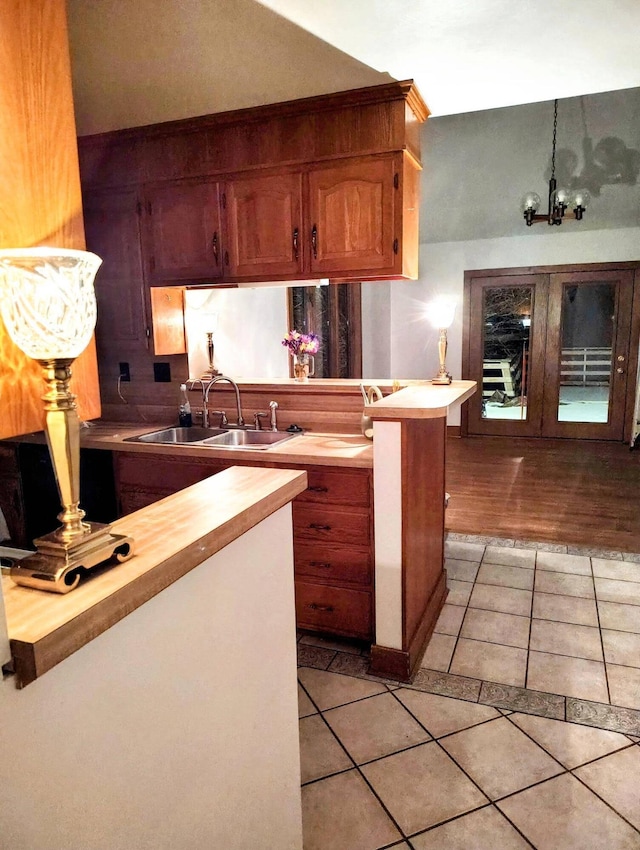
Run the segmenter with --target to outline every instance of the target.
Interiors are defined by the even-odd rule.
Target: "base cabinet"
[[[307,470],[309,487],[293,501],[294,556],[297,626],[302,629],[372,641],[374,632],[372,474],[370,470],[296,466]],[[128,514],[237,463],[207,458],[186,459],[163,455],[118,452],[114,454],[120,515]],[[260,465],[258,460],[250,465]]]

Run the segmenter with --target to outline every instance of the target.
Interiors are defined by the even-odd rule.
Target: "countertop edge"
[[[175,523],[166,521],[171,518],[186,520],[197,504],[207,507],[242,484],[250,487],[253,478],[258,495],[244,498],[240,507],[228,509],[222,519],[216,522],[216,513],[208,530],[196,529],[186,535],[186,544],[166,557],[158,559],[138,547],[133,558],[93,577],[69,594],[61,596],[16,586],[9,577],[2,577],[10,641],[17,687],[21,688],[32,682],[203,562],[292,500],[307,487],[307,477],[304,471],[242,467],[231,467],[222,472],[114,522],[112,528],[114,532],[130,534],[137,543],[143,543],[144,535],[152,535],[155,547],[163,552],[172,540]],[[21,614],[38,618],[38,611],[46,610],[47,604],[56,608],[56,623],[53,627],[34,629],[31,636],[28,629],[16,627]]]
[[[432,419],[446,417],[451,408],[462,404],[476,392],[477,386],[475,381],[453,381],[448,385],[438,386],[426,382],[420,385],[409,386],[379,400],[365,406],[364,411],[372,420]]]

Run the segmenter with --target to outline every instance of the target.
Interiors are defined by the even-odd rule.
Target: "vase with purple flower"
[[[318,336],[313,333],[306,334],[298,332],[297,330],[290,330],[282,340],[282,344],[289,349],[293,357],[293,375],[295,380],[299,382],[308,382],[309,377],[314,375],[315,369],[314,356],[319,349],[320,342]]]

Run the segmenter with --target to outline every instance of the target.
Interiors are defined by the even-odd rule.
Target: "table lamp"
[[[439,369],[438,373],[432,380],[432,385],[449,385],[452,380],[451,376],[446,369],[447,335],[447,331],[453,322],[455,310],[455,302],[451,297],[441,296],[433,301],[429,306],[428,313],[432,324],[439,332],[438,348],[439,362]]]
[[[75,588],[86,571],[110,559],[121,562],[133,555],[133,541],[129,536],[110,533],[110,526],[84,521],[85,512],[79,507],[80,469],[79,425],[74,396],[69,389],[72,362],[90,343],[96,319],[96,303],[93,280],[102,260],[94,254],[77,250],[43,247],[0,250],[0,315],[13,342],[27,355],[41,364],[47,391],[43,397],[45,412],[45,431],[63,511],[57,516],[62,524],[57,530],[33,541],[37,552],[21,560],[11,571],[11,577],[16,584],[65,594]]]

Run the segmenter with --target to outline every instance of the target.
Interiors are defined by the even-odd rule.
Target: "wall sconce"
[[[82,521],[86,513],[79,507],[80,455],[79,426],[74,396],[69,390],[72,363],[90,343],[96,319],[96,303],[93,280],[102,260],[90,252],[56,248],[0,249],[0,315],[13,342],[27,355],[41,364],[47,389],[43,398],[46,415],[45,431],[63,511],[57,516],[62,524],[56,531],[34,540],[36,551],[11,569],[11,577],[16,584],[65,594],[77,586],[83,573],[115,556],[120,563],[133,555],[133,542],[130,537],[111,533],[110,526]]]
[[[434,300],[428,307],[428,313],[430,320],[433,325],[439,332],[438,348],[439,362],[439,369],[438,373],[432,380],[432,384],[437,385],[449,385],[453,379],[446,369],[447,335],[447,331],[453,322],[455,311],[455,300],[449,297],[443,296]]]
[[[214,367],[214,348],[213,335],[217,329],[218,317],[218,313],[210,313],[206,315],[205,326],[209,328],[205,331],[207,338],[207,351],[209,363],[208,368],[201,377],[201,380],[210,380],[222,373]]]

